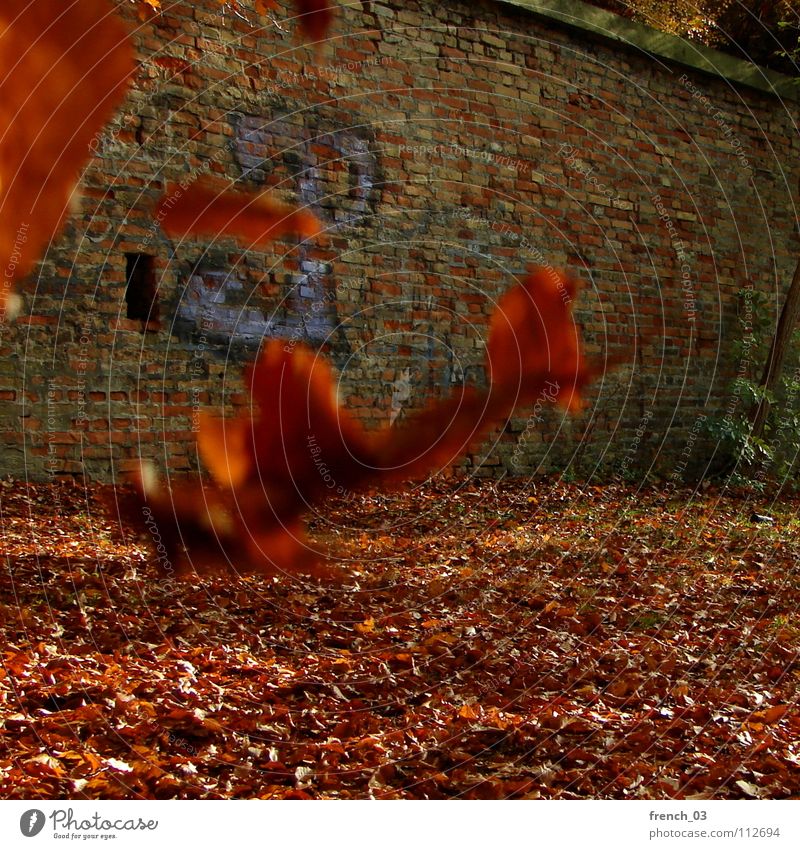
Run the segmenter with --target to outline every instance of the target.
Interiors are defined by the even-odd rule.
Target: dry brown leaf
[[[0,198],[0,263],[4,269],[4,287],[0,292],[0,316],[5,315],[12,282],[28,274],[62,224],[82,170],[91,155],[91,144],[122,100],[135,63],[128,33],[108,0],[86,0],[65,4],[44,0],[4,0],[0,7]]]
[[[319,234],[321,226],[317,218],[308,211],[291,207],[263,192],[252,193],[234,189],[225,181],[214,178],[204,178],[189,185],[169,184],[156,210],[156,218],[166,233],[173,237],[202,236],[217,238],[224,235],[236,237],[243,245],[256,247],[289,233],[308,239]]]

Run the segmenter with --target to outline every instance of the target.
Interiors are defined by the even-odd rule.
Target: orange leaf
[[[242,419],[227,421],[215,418],[202,412],[199,419],[199,431],[197,437],[198,449],[204,464],[218,484],[228,487],[234,487],[243,484],[252,470],[252,453],[249,449],[248,442],[252,435],[248,420]]]
[[[334,0],[295,0],[296,11],[300,17],[299,28],[302,35],[309,41],[321,41],[327,34],[334,17]]]
[[[434,471],[440,471],[455,461],[486,434],[487,429],[498,421],[487,395],[471,387],[465,387],[457,390],[450,398],[433,402],[426,408],[411,415],[402,427],[385,429],[374,436],[376,447],[375,453],[385,482],[416,479]]]
[[[276,493],[273,508],[282,516],[285,510],[304,509],[309,501],[359,486],[374,473],[374,460],[369,437],[358,422],[337,402],[335,377],[326,361],[306,348],[272,340],[251,372],[251,393],[259,412],[253,424],[252,448],[259,482]]]
[[[487,347],[487,357],[493,392],[512,405],[533,404],[540,395],[549,393],[574,410],[580,406],[579,390],[588,380],[589,375],[581,354],[578,328],[572,316],[572,305],[577,289],[577,282],[549,268],[537,268],[522,282],[504,295],[492,317],[490,337]]]
[[[767,708],[764,712],[764,721],[768,724],[774,723],[780,720],[791,710],[791,706],[786,704],[780,704]]]
[[[182,237],[189,235],[217,237],[223,235],[229,235],[250,246],[259,246],[288,233],[295,233],[304,238],[316,236],[320,231],[319,221],[308,211],[295,209],[262,193],[249,193],[235,190],[223,181],[206,177],[185,188],[182,184],[170,184],[156,211],[157,218],[168,235]]]
[[[551,269],[538,268],[531,271],[523,282],[509,290],[501,299],[492,317],[487,348],[487,368],[492,382],[488,394],[469,387],[457,390],[449,399],[432,403],[428,408],[411,416],[403,427],[376,436],[383,440],[376,452],[387,480],[411,479],[443,468],[454,461],[485,436],[489,429],[504,421],[515,408],[531,404],[542,398],[562,401],[575,410],[579,405],[578,389],[588,382],[591,374],[583,361],[577,327],[572,317],[572,301],[577,289],[576,283]]]
[[[257,488],[244,489],[236,493],[212,486],[203,486],[197,481],[182,482],[174,486],[168,486],[154,480],[143,470],[132,477],[139,496],[131,501],[123,496],[112,506],[129,523],[142,528],[155,549],[157,566],[169,578],[190,574],[192,569],[200,573],[231,572],[257,572],[267,575],[301,573],[331,578],[334,570],[325,564],[307,547],[304,528],[299,520],[281,521],[269,512],[269,505]]]
[[[90,157],[92,142],[122,100],[133,69],[133,53],[126,30],[108,0],[83,0],[66,4],[43,0],[4,0],[0,6],[0,198],[0,264],[6,271],[5,283],[28,274],[63,222],[83,167]],[[5,314],[8,287],[0,291],[0,314]]]

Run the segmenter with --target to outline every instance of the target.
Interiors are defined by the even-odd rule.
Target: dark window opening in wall
[[[126,258],[126,288],[125,299],[127,307],[126,318],[133,320],[140,320],[142,324],[142,331],[149,330],[157,330],[159,326],[159,306],[153,255],[139,253],[127,253]]]

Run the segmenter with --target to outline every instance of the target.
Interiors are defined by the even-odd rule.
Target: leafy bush
[[[794,490],[800,486],[798,459],[800,444],[800,332],[794,333],[791,348],[775,391],[769,391],[760,385],[774,329],[768,296],[746,288],[739,291],[738,323],[742,331],[731,351],[738,372],[728,385],[727,398],[722,414],[707,417],[704,427],[706,434],[717,443],[718,474],[730,475],[730,483],[762,490],[767,482],[778,482]],[[761,435],[753,434],[753,413],[764,400],[769,406]]]

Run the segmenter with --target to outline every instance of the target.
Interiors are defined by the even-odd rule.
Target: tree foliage
[[[797,64],[800,33],[800,4],[795,0],[709,0],[589,0],[592,4],[664,31],[726,51],[743,59],[793,75],[800,75]]]

